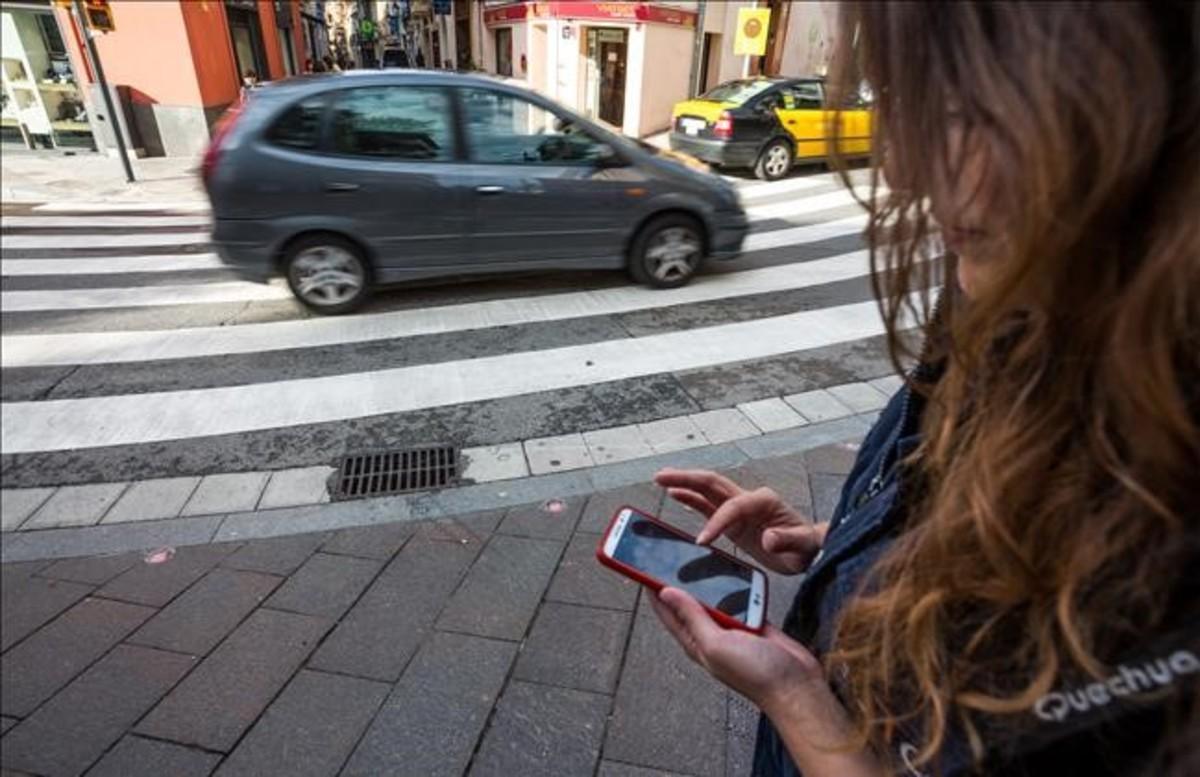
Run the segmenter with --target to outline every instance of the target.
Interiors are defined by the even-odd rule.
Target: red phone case
[[[604,553],[604,547],[614,527],[621,512],[628,509],[681,537],[694,541],[695,537],[635,507],[626,505],[619,508],[614,512],[609,524],[597,546],[595,555],[599,563],[638,582],[652,590],[657,594],[666,584],[633,567],[611,558]],[[710,547],[711,551],[731,560],[736,564],[753,569],[763,575],[763,625],[756,629],[702,602],[705,609],[719,624],[726,628],[735,628],[754,633],[761,633],[767,622],[765,616],[768,600],[769,579],[765,572],[716,548]]]

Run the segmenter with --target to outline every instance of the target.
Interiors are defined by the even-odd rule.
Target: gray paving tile
[[[383,566],[381,561],[320,553],[315,553],[270,597],[267,603],[268,607],[337,619],[353,604]]]
[[[845,417],[854,413],[851,409],[825,389],[817,389],[783,397],[784,401],[803,416],[808,421],[814,423]]]
[[[140,562],[101,588],[96,594],[108,598],[161,607],[191,585],[237,548],[237,545],[204,545],[178,548],[170,559],[162,563],[155,564]]]
[[[736,407],[757,427],[764,432],[772,432],[799,426],[806,424],[807,420],[781,399],[776,397],[741,404]]]
[[[170,743],[126,735],[95,767],[88,771],[86,777],[209,777],[222,756]]]
[[[594,462],[598,464],[612,463],[652,455],[654,452],[637,424],[583,432],[583,437]]]
[[[327,553],[388,561],[416,531],[416,524],[408,520],[391,523],[338,530],[320,549]]]
[[[207,517],[118,524],[104,524],[96,526],[66,529],[50,529],[33,532],[22,532],[6,534],[6,541],[0,544],[0,555],[5,563],[35,559],[65,558],[148,550],[165,546],[181,547],[211,542],[223,519],[220,515]]]
[[[227,752],[260,714],[312,650],[330,625],[327,619],[260,609],[253,613],[175,689],[138,724],[136,731],[150,736]]]
[[[861,446],[856,442],[843,442],[823,446],[804,452],[805,467],[812,473],[840,475],[844,476],[849,474],[852,469]]]
[[[94,556],[60,560],[50,565],[39,573],[39,576],[94,585],[102,585],[128,569],[141,560],[137,554],[127,553],[122,554]]]
[[[762,432],[743,414],[734,407],[707,411],[689,416],[710,443],[715,444],[723,443],[758,435]]]
[[[458,777],[465,769],[503,684],[517,647],[510,643],[457,634],[435,633],[411,662],[342,772],[343,777],[372,777],[384,774],[394,777]]]
[[[588,467],[595,463],[581,434],[574,433],[558,436],[526,440],[524,446],[526,459],[533,474],[538,475]]]
[[[688,659],[645,603],[636,617],[604,745],[605,756],[613,760],[708,777],[724,777],[726,748],[726,702],[724,689]]]
[[[273,471],[257,506],[259,510],[321,503],[330,500],[326,485],[329,476],[336,471],[332,466],[314,466]]]
[[[55,488],[0,489],[0,531],[6,532],[15,530],[47,500],[54,492]]]
[[[93,598],[86,598],[0,657],[0,713],[21,717],[27,715],[153,614],[152,608]]]
[[[904,384],[904,380],[900,375],[892,374],[873,379],[867,382],[872,386],[887,396],[890,397],[902,388]]]
[[[460,452],[465,465],[462,474],[463,480],[478,483],[526,477],[529,472],[522,445],[518,442],[499,445],[465,449]]]
[[[22,525],[23,530],[70,526],[86,526],[98,523],[108,509],[127,487],[128,483],[103,483],[61,487],[29,518]]]
[[[867,413],[881,410],[887,403],[890,396],[868,383],[862,382],[855,382],[829,387],[827,391],[856,413]]]
[[[747,461],[747,453],[739,447],[744,441],[695,448],[619,463],[597,467],[587,471],[594,490],[607,490],[644,482],[651,482],[658,471],[664,467],[722,469],[737,466]]]
[[[735,692],[727,691],[727,732],[726,775],[747,775],[752,773],[754,749],[760,713],[750,702]]]
[[[216,514],[255,510],[269,476],[269,472],[247,472],[245,473],[227,473],[204,476],[183,508],[182,514],[186,516]]]
[[[481,542],[450,543],[414,538],[400,552],[377,578],[324,642],[309,663],[309,667],[392,682],[396,680],[429,631],[440,610],[482,548]]]
[[[757,477],[762,483],[776,492],[787,503],[806,515],[811,515],[812,496],[809,485],[809,479],[803,454],[793,454],[776,458],[753,460],[746,465],[746,469]]]
[[[0,590],[0,651],[5,651],[81,599],[93,590],[91,586],[24,575],[7,574],[8,566]]]
[[[839,475],[811,474],[810,483],[813,495],[813,519],[819,522],[831,520],[842,493],[845,478]]]
[[[387,684],[362,679],[302,670],[292,680],[216,772],[221,777],[279,774],[291,777],[331,777],[337,774],[390,690]]]
[[[655,515],[663,502],[664,490],[651,483],[641,483],[614,489],[595,493],[590,496],[577,527],[577,531],[600,534],[606,531],[616,510],[623,506],[633,506]]]
[[[281,578],[265,574],[217,568],[210,571],[152,618],[127,640],[132,643],[200,656],[206,655],[222,640],[280,584]]]
[[[200,477],[181,477],[148,480],[133,483],[122,495],[103,518],[103,523],[115,523],[173,518],[179,515],[188,499],[195,490],[200,481]]]
[[[581,496],[548,500],[542,503],[511,508],[495,531],[500,533],[518,536],[566,540],[574,530],[587,499]]]
[[[511,681],[505,691],[470,771],[471,777],[508,777],[512,775],[558,777],[591,777],[599,754],[610,697],[578,691]]]
[[[769,458],[802,452],[826,444],[861,438],[869,428],[869,422],[858,416],[850,416],[837,419],[738,441],[734,444],[752,459]]]
[[[495,532],[505,515],[506,510],[490,510],[455,516],[449,519],[461,525],[470,531],[478,538],[485,539],[487,535]]]
[[[676,416],[638,425],[640,430],[656,455],[703,446],[709,443],[699,427],[687,416]]]
[[[579,533],[572,538],[556,571],[546,595],[546,600],[589,606],[632,611],[636,603],[638,588],[637,583],[604,567],[596,560],[595,551],[601,536]]]
[[[4,716],[0,716],[0,735],[2,735],[19,722],[18,719]]]
[[[503,639],[518,640],[522,638],[556,567],[564,545],[555,541],[513,537],[498,534],[493,536],[437,621],[437,628]]]
[[[222,562],[222,566],[239,569],[282,575],[288,575],[295,571],[312,553],[328,539],[328,535],[323,533],[312,533],[264,539],[248,540],[241,547]]]
[[[514,671],[514,678],[544,684],[610,694],[614,692],[631,617],[631,613],[550,602],[546,602],[539,611],[529,636],[523,646]]]
[[[43,774],[80,774],[93,762],[191,669],[194,658],[136,646],[119,645],[5,736],[1,759],[5,766]]]
[[[671,772],[612,761],[603,760],[596,777],[688,777],[676,772]],[[738,777],[735,773],[730,772],[730,777]]]

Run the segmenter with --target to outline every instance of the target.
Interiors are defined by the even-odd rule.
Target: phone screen
[[[754,570],[704,546],[696,545],[693,540],[669,530],[631,510],[630,515],[611,555],[614,559],[643,572],[669,586],[682,589],[709,606],[745,623],[750,609]]]

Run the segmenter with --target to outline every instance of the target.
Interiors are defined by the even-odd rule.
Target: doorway
[[[587,82],[585,89],[589,113],[619,128],[623,125],[627,55],[627,31],[619,28],[587,28]]]
[[[265,56],[257,6],[240,1],[226,0],[226,14],[236,62],[238,83],[251,70],[258,79],[264,81],[271,80]]]

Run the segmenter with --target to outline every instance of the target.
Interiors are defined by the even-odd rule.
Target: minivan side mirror
[[[596,150],[593,160],[597,167],[602,168],[607,168],[622,167],[626,165],[625,161],[616,151],[613,147],[607,144],[600,144]]]

